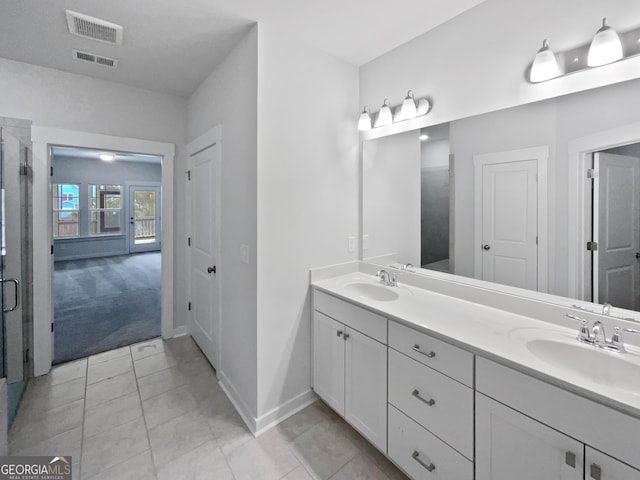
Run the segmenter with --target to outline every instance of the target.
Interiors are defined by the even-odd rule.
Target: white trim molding
[[[606,130],[571,140],[568,144],[569,157],[568,192],[569,207],[568,232],[568,297],[588,301],[585,297],[590,293],[591,289],[587,279],[591,272],[587,270],[588,255],[585,248],[580,247],[586,244],[587,239],[591,240],[590,223],[586,220],[591,207],[586,203],[588,183],[587,172],[592,153],[628,144],[640,142],[640,121],[630,124]]]
[[[161,329],[163,338],[170,338],[173,334],[173,280],[174,276],[173,267],[174,246],[173,237],[173,210],[174,198],[173,183],[176,149],[174,144],[154,141],[69,130],[33,125],[31,132],[33,147],[33,221],[34,230],[33,249],[34,280],[33,284],[34,298],[34,323],[33,338],[34,376],[46,374],[50,370],[53,356],[53,336],[50,331],[54,316],[53,305],[53,256],[50,249],[53,244],[51,206],[50,151],[52,146],[65,146],[100,149],[124,152],[154,155],[162,157],[162,208],[163,216],[161,236],[162,246],[162,282]]]
[[[473,156],[474,172],[474,278],[482,279],[482,256],[477,254],[476,248],[480,245],[482,238],[482,224],[480,220],[482,216],[482,169],[483,165],[506,163],[537,159],[537,196],[538,260],[537,270],[538,274],[537,283],[539,292],[548,292],[548,258],[549,254],[548,247],[548,189],[547,185],[549,146],[540,146],[523,149],[475,155]]]

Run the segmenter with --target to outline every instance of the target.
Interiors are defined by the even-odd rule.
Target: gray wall
[[[54,173],[51,183],[68,184],[79,184],[80,222],[80,236],[72,238],[59,238],[54,241],[56,261],[126,254],[129,252],[128,232],[129,222],[125,221],[129,200],[127,185],[138,182],[155,183],[159,186],[161,181],[161,164],[156,164],[137,162],[108,162],[87,158],[72,158],[53,156]],[[89,236],[88,188],[89,184],[109,184],[122,185],[123,217],[123,229],[120,235]]]

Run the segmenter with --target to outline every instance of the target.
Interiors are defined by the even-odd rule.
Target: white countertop
[[[376,277],[360,272],[354,272],[312,282],[313,287],[361,306],[416,329],[448,341],[478,355],[495,361],[636,417],[640,419],[640,349],[627,345],[628,354],[597,350],[592,346],[582,344],[575,339],[580,325],[568,328],[541,320],[520,315],[400,283],[398,287],[384,287],[396,292],[400,298],[390,301],[379,301],[366,298],[345,287],[350,284],[365,283],[382,286]],[[543,339],[568,343],[575,352],[594,359],[594,375],[567,368],[573,359],[564,362],[548,358],[542,359],[531,351],[528,342]],[[620,386],[616,371],[604,371],[599,366],[603,359],[592,355],[614,356],[610,360],[617,362],[623,360],[627,379],[630,375],[636,379]],[[597,381],[593,378],[597,374]]]

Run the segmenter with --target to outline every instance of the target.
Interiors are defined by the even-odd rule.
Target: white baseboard
[[[219,370],[216,373],[221,387],[233,405],[236,409],[250,431],[255,436],[256,434],[256,418],[243,400],[234,386],[225,375],[223,371]]]
[[[317,400],[318,396],[310,389],[291,399],[258,418],[254,416],[233,385],[222,371],[218,371],[219,384],[234,406],[251,433],[256,437],[303,409]]]
[[[256,437],[298,412],[314,402],[319,398],[312,389],[308,389],[308,390],[291,399],[262,416],[256,419],[256,430],[254,434]]]
[[[182,325],[184,326],[177,327],[173,329],[172,339],[173,338],[188,335],[188,330],[186,325]]]

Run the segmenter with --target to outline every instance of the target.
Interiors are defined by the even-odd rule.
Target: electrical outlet
[[[242,244],[240,246],[240,259],[242,263],[249,264],[249,249],[248,245]]]
[[[362,240],[362,245],[363,251],[365,251],[369,249],[369,235],[363,235]]]
[[[350,253],[354,253],[356,250],[356,237],[354,236],[349,236],[348,239],[348,252]]]

